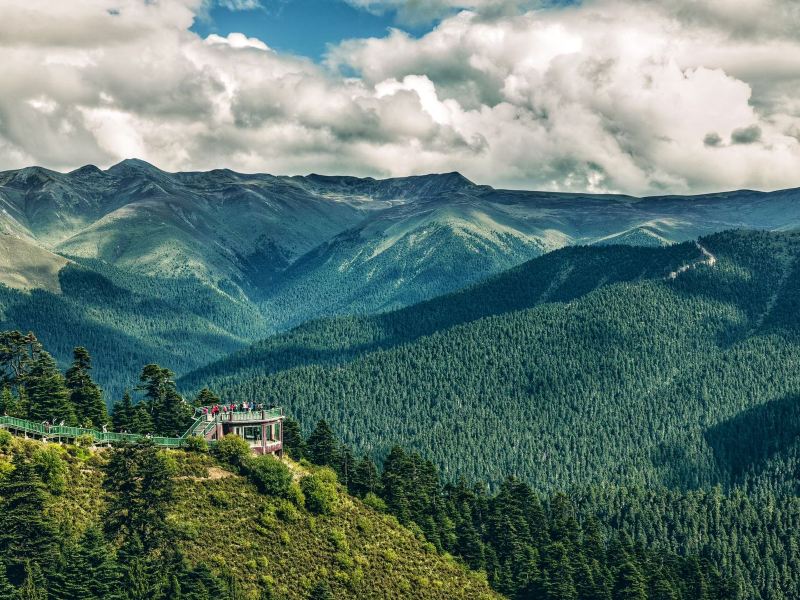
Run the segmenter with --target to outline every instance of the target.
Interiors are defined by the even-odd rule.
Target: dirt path
[[[689,270],[697,267],[703,265],[714,267],[717,261],[716,257],[698,242],[694,242],[702,255],[702,259],[682,266],[678,269],[670,273],[667,277],[667,279],[674,280],[681,274]]]

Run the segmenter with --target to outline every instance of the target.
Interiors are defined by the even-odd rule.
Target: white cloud
[[[104,166],[134,154],[170,170],[220,167],[277,173],[334,172],[383,176],[459,169],[478,182],[520,187],[641,193],[701,191],[737,187],[772,188],[800,185],[800,42],[794,33],[800,22],[795,4],[781,0],[677,0],[668,6],[655,0],[586,0],[578,7],[517,12],[531,3],[486,0],[404,3],[406,10],[470,6],[471,10],[447,16],[435,30],[417,40],[396,29],[380,39],[350,40],[332,49],[325,65],[271,51],[268,42],[236,33],[200,38],[188,28],[206,4],[201,0],[90,0],[69,6],[38,0],[8,0],[1,4],[0,61],[0,147],[4,169],[35,163],[66,170],[91,162]],[[378,2],[360,2],[376,10]]]
[[[264,42],[254,37],[246,37],[243,33],[234,32],[225,37],[215,34],[210,34],[205,40],[206,44],[214,45],[223,44],[238,49],[249,48],[253,48],[265,51],[271,50]]]

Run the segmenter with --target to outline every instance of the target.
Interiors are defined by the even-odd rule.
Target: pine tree
[[[82,425],[98,428],[108,423],[108,415],[101,388],[93,382],[90,373],[92,366],[91,358],[89,352],[84,347],[76,347],[73,352],[73,363],[66,373],[66,385],[70,394],[70,400],[74,407],[79,421]]]
[[[198,407],[207,407],[219,404],[220,398],[212,391],[207,387],[205,387],[200,391],[196,397],[193,402],[193,406]]]
[[[33,333],[23,334],[18,331],[2,331],[0,335],[0,383],[14,387],[24,382],[34,356],[43,349]]]
[[[349,447],[343,446],[340,450],[338,464],[336,470],[339,480],[348,490],[349,493],[353,493],[352,480],[356,465],[355,459]]]
[[[637,566],[631,561],[624,562],[619,571],[613,594],[614,600],[647,600],[647,594],[645,580]]]
[[[62,600],[109,600],[116,597],[118,582],[118,567],[115,554],[105,541],[101,531],[95,527],[90,527],[75,546],[67,549],[64,554],[63,566],[59,574],[55,589]]]
[[[155,431],[161,435],[172,436],[180,436],[191,423],[191,409],[176,390],[174,379],[174,373],[155,364],[149,364],[143,368],[137,390],[145,392],[144,404],[151,417]]]
[[[330,466],[336,468],[340,459],[338,443],[328,423],[324,420],[320,420],[306,442],[306,456],[312,463],[322,466]]]
[[[174,483],[167,458],[151,443],[143,442],[125,446],[115,449],[106,468],[107,475],[103,486],[111,495],[106,516],[106,530],[116,537],[137,537],[146,553],[163,548],[169,537],[170,531],[166,518],[168,509],[174,498]]]
[[[374,462],[369,457],[365,456],[358,463],[355,468],[351,481],[351,492],[355,495],[363,498],[369,493],[377,493],[379,488],[379,478],[377,468]]]
[[[192,600],[221,599],[229,596],[222,582],[210,570],[206,564],[202,563],[187,573],[181,582],[181,590],[183,600]]]
[[[51,564],[55,557],[55,538],[52,525],[44,512],[48,496],[46,489],[31,460],[22,454],[17,454],[13,461],[14,470],[0,481],[0,500],[0,555],[4,559],[9,580],[16,585],[20,585],[25,577],[26,564],[30,561],[35,561],[45,564]]]
[[[0,562],[0,600],[16,600],[17,596],[17,592],[8,579],[4,562]]]
[[[151,434],[155,431],[155,427],[153,419],[147,407],[146,403],[140,402],[133,407],[130,432],[141,434]]]
[[[12,392],[10,386],[5,385],[0,392],[0,415],[17,416],[24,416],[19,413],[19,402]]]
[[[312,589],[308,597],[309,600],[334,600],[334,597],[329,585],[325,580],[320,580]]]
[[[38,353],[31,363],[30,372],[26,375],[24,383],[28,401],[28,418],[35,421],[48,421],[52,423],[57,423],[63,421],[68,425],[76,425],[77,421],[74,408],[69,398],[69,392],[66,386],[63,376],[58,369],[55,361],[49,353],[43,351]]]
[[[112,419],[114,430],[120,432],[133,432],[137,431],[134,425],[134,414],[136,409],[133,403],[130,393],[126,391],[123,396],[122,400],[115,403],[113,410]]]
[[[544,553],[542,564],[544,587],[547,593],[547,597],[560,600],[577,600],[577,591],[575,587],[573,570],[567,545],[562,542],[554,542],[547,547]]]
[[[18,600],[47,600],[48,594],[45,580],[40,567],[36,562],[26,561],[24,568],[25,578],[20,588],[17,593]]]
[[[298,461],[305,457],[306,449],[305,441],[303,438],[299,423],[295,420],[287,417],[283,422],[283,447],[289,457],[294,460]]]

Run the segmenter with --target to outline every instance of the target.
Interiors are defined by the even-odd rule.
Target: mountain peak
[[[102,174],[102,171],[96,166],[92,164],[88,164],[69,172],[68,175],[77,176],[87,176],[99,174]]]
[[[149,163],[143,160],[135,158],[129,158],[123,160],[107,169],[107,172],[112,173],[117,173],[134,172],[138,173],[147,172],[158,172],[161,170]]]

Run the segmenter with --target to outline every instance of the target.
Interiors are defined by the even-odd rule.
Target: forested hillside
[[[269,456],[253,458],[248,442],[232,434],[209,445],[202,438],[186,438],[181,451],[158,451],[149,439],[102,453],[93,453],[89,436],[76,438],[76,445],[42,444],[0,433],[0,593],[11,598],[109,599],[192,598],[342,598],[367,597],[490,598],[486,584],[514,600],[734,600],[794,597],[800,589],[796,532],[800,515],[794,454],[781,451],[797,447],[795,410],[783,402],[770,419],[750,420],[760,433],[736,430],[754,442],[737,455],[740,463],[768,463],[761,473],[739,471],[740,481],[725,493],[720,487],[691,491],[654,486],[574,483],[567,492],[537,493],[527,482],[508,476],[492,491],[485,482],[443,481],[435,464],[418,454],[394,445],[379,469],[369,455],[356,455],[323,420],[305,437],[298,422],[290,418],[283,423],[284,450],[292,460],[285,464]],[[108,417],[87,350],[76,347],[72,366],[62,375],[37,338],[12,331],[0,334],[0,412],[37,421],[76,423],[175,437],[189,425],[191,408],[178,394],[169,371],[153,363],[143,367],[138,388],[144,396],[137,404],[126,398]],[[195,400],[195,405],[218,401],[207,388]]]
[[[393,441],[399,441],[432,457],[447,478],[487,479],[497,482],[512,472],[545,490],[611,480],[685,488],[759,480],[763,471],[782,472],[786,447],[775,441],[774,430],[791,431],[795,397],[800,391],[796,306],[800,285],[800,235],[732,231],[700,240],[716,260],[712,263],[692,244],[662,249],[570,249],[541,258],[473,290],[379,318],[334,320],[309,325],[228,360],[223,366],[234,374],[216,379],[212,368],[204,383],[224,385],[224,397],[277,400],[306,423],[328,418],[348,443],[381,459]],[[586,262],[587,256],[615,257],[605,264]],[[614,270],[627,254],[629,269]],[[589,266],[574,271],[576,262]]]
[[[109,399],[117,399],[136,377],[139,364],[154,359],[182,375],[268,336],[319,317],[374,313],[402,307],[468,286],[548,251],[570,245],[625,243],[654,247],[729,228],[788,229],[800,224],[800,205],[796,189],[769,193],[746,191],[691,197],[641,198],[501,190],[476,184],[455,173],[381,180],[350,177],[284,177],[219,170],[193,173],[167,173],[140,160],[126,160],[104,171],[90,165],[65,174],[37,167],[0,172],[0,328],[36,331],[64,367],[74,346],[86,344],[98,363],[98,377]],[[576,282],[568,276],[563,289]]]
[[[35,332],[63,366],[68,362],[73,346],[84,342],[96,359],[98,381],[106,391],[106,398],[112,403],[136,383],[137,370],[153,359],[182,373],[203,364],[211,357],[220,357],[244,347],[256,337],[266,335],[269,329],[260,313],[244,298],[218,290],[193,279],[173,279],[142,276],[123,271],[98,261],[82,261],[67,266],[58,273],[61,293],[38,289],[27,292],[0,286],[0,328]]]

